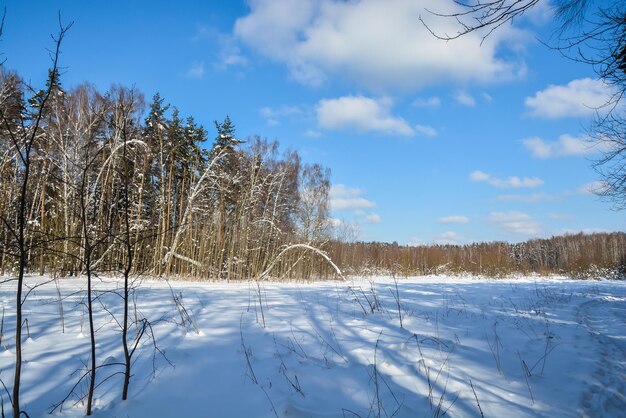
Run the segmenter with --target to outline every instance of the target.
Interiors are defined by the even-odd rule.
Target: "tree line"
[[[524,242],[512,244],[505,242],[476,243],[464,245],[426,245],[418,246],[400,245],[396,243],[360,242],[347,243],[333,242],[329,244],[329,254],[347,273],[360,275],[379,274],[402,276],[453,273],[468,273],[495,277],[508,275],[513,273],[562,274],[583,278],[592,277],[623,277],[626,273],[626,233],[620,232],[611,233],[575,234],[554,237],[547,239],[534,239]]]

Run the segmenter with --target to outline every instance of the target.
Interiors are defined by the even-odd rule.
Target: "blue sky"
[[[503,27],[480,44],[480,33],[447,43],[433,38],[419,21],[420,14],[436,31],[454,33],[456,27],[427,13],[424,8],[445,12],[455,10],[451,0],[319,0],[105,1],[14,1],[9,1],[1,48],[8,68],[16,70],[26,79],[41,86],[49,63],[50,34],[57,32],[59,10],[64,21],[75,21],[64,43],[60,64],[66,68],[61,81],[67,88],[88,81],[104,91],[113,84],[135,86],[144,93],[148,102],[157,91],[185,115],[192,115],[212,132],[212,122],[231,115],[241,139],[255,134],[280,141],[282,150],[297,149],[305,161],[321,163],[332,170],[331,204],[334,221],[363,240],[394,241],[401,243],[461,243],[498,240],[516,241],[580,231],[625,230],[625,216],[589,191],[602,185],[589,163],[600,154],[583,140],[596,106],[601,106],[610,94],[588,66],[569,61],[537,40],[549,41],[554,25],[547,0],[512,26]]]

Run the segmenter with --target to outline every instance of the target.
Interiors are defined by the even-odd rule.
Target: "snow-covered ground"
[[[132,318],[146,318],[151,324],[135,354],[129,399],[121,402],[123,359],[120,328],[121,298],[111,290],[119,289],[122,283],[113,279],[97,280],[96,316],[98,368],[95,417],[473,417],[513,417],[624,416],[626,371],[626,282],[528,278],[497,280],[445,277],[398,279],[381,278],[305,284],[169,282],[144,280],[138,287],[131,308]],[[84,279],[69,278],[34,288],[24,306],[28,325],[28,336],[25,329],[22,405],[31,417],[43,417],[69,394],[68,399],[53,412],[53,416],[81,417],[85,411],[80,399],[86,392],[86,381],[73,388],[84,373],[89,356]],[[4,309],[4,327],[0,350],[0,378],[11,390],[14,362],[14,286],[5,282],[0,289],[0,296]],[[49,279],[32,277],[26,281],[30,287]],[[10,410],[6,393],[2,393],[5,412]]]

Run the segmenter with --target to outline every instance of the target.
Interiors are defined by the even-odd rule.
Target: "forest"
[[[570,235],[515,244],[501,242],[460,245],[403,246],[396,243],[354,242],[344,239],[333,228],[329,213],[330,170],[317,164],[304,164],[297,151],[280,151],[278,142],[256,137],[237,139],[234,122],[227,115],[223,122],[216,122],[213,134],[157,94],[147,103],[139,89],[114,86],[104,93],[87,84],[65,89],[56,67],[50,70],[46,89],[33,90],[14,72],[2,71],[0,83],[0,112],[3,122],[0,131],[0,214],[4,227],[0,232],[0,274],[11,274],[18,270],[23,249],[25,271],[57,277],[76,276],[86,272],[109,275],[125,274],[206,279],[243,280],[265,278],[289,279],[336,278],[343,271],[353,274],[425,275],[446,272],[464,272],[493,276],[517,273],[593,274],[595,268],[620,273],[626,264],[626,234],[620,232]],[[16,226],[23,223],[23,242]]]

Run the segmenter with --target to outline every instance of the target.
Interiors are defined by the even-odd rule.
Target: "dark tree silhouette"
[[[12,107],[0,106],[0,116],[5,133],[9,140],[9,145],[17,156],[19,172],[19,189],[16,197],[17,209],[17,215],[15,223],[3,215],[2,222],[12,236],[14,244],[14,253],[17,257],[18,261],[16,284],[16,324],[15,347],[15,369],[12,400],[13,417],[19,417],[22,412],[20,405],[20,392],[22,361],[22,309],[25,299],[23,294],[24,286],[24,276],[27,268],[29,252],[34,248],[43,245],[43,238],[37,239],[27,239],[31,228],[27,211],[32,195],[30,180],[34,162],[32,158],[42,129],[42,124],[52,95],[58,85],[58,66],[62,41],[72,24],[63,25],[59,17],[59,31],[57,35],[52,37],[55,45],[51,53],[52,64],[48,73],[49,77],[45,89],[37,91],[30,87],[26,89],[35,93],[27,105],[22,106],[22,112],[14,113],[7,113]],[[5,89],[3,84],[2,91],[14,95],[19,93],[20,97],[2,97],[2,101],[21,103],[21,89]]]

